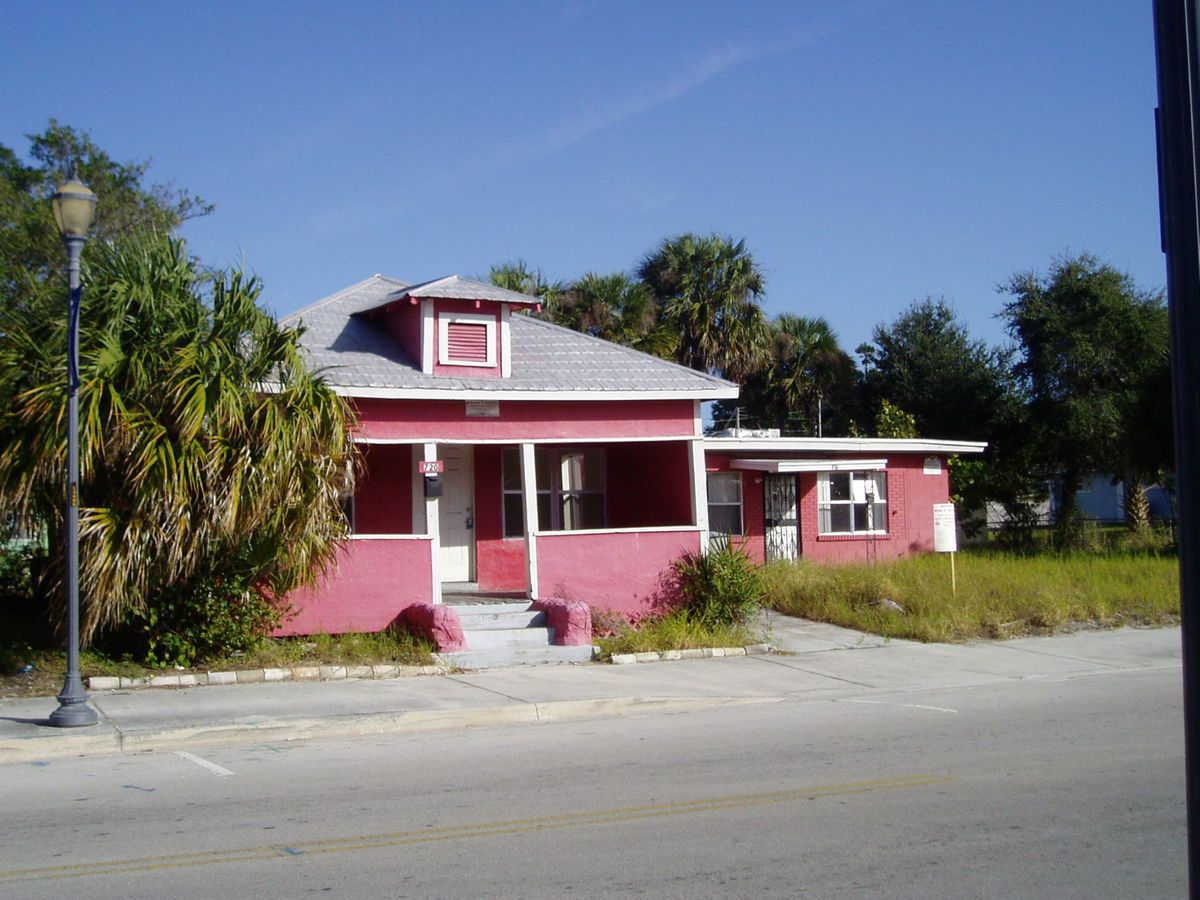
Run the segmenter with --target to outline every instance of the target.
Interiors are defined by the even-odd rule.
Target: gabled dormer
[[[508,378],[511,374],[511,312],[521,309],[540,309],[541,301],[537,298],[458,276],[451,276],[393,292],[382,304],[360,313],[381,322],[405,353],[425,374],[476,378],[483,377]]]

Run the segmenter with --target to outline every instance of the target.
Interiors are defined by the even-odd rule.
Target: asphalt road
[[[1173,666],[842,698],[788,698],[692,713],[252,745],[0,766],[0,895],[16,897],[563,897],[582,896],[1179,897],[1187,893],[1180,673]]]

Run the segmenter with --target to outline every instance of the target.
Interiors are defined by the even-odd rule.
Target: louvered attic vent
[[[447,358],[456,362],[470,362],[487,365],[489,361],[489,327],[483,323],[449,322],[447,329]]]

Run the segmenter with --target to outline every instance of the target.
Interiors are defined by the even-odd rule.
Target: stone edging
[[[358,666],[314,666],[156,675],[147,677],[93,676],[87,679],[88,689],[93,691],[147,688],[168,688],[257,683],[330,681],[354,679],[383,679],[424,675],[444,675],[450,673],[451,667],[440,665],[425,666],[362,665]],[[611,657],[611,663],[617,665],[693,659],[761,655],[772,651],[770,644],[756,644],[743,647],[709,648],[616,654]]]
[[[421,675],[439,675],[449,673],[449,668],[445,666],[360,665],[356,666],[317,666],[256,669],[199,673],[169,674],[141,677],[94,676],[87,679],[89,690],[110,690],[155,687],[182,687],[292,681],[325,681],[355,679],[383,679]]]
[[[624,654],[612,654],[611,664],[620,665],[691,659],[762,655],[772,651],[771,645],[763,643],[740,647],[718,648],[704,648],[655,652],[643,652]]]

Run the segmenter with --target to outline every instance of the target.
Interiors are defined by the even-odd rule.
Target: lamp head
[[[76,173],[67,183],[60,186],[58,190],[52,197],[52,206],[59,231],[65,237],[85,237],[94,219],[94,213],[97,197],[88,187],[79,180]]]

